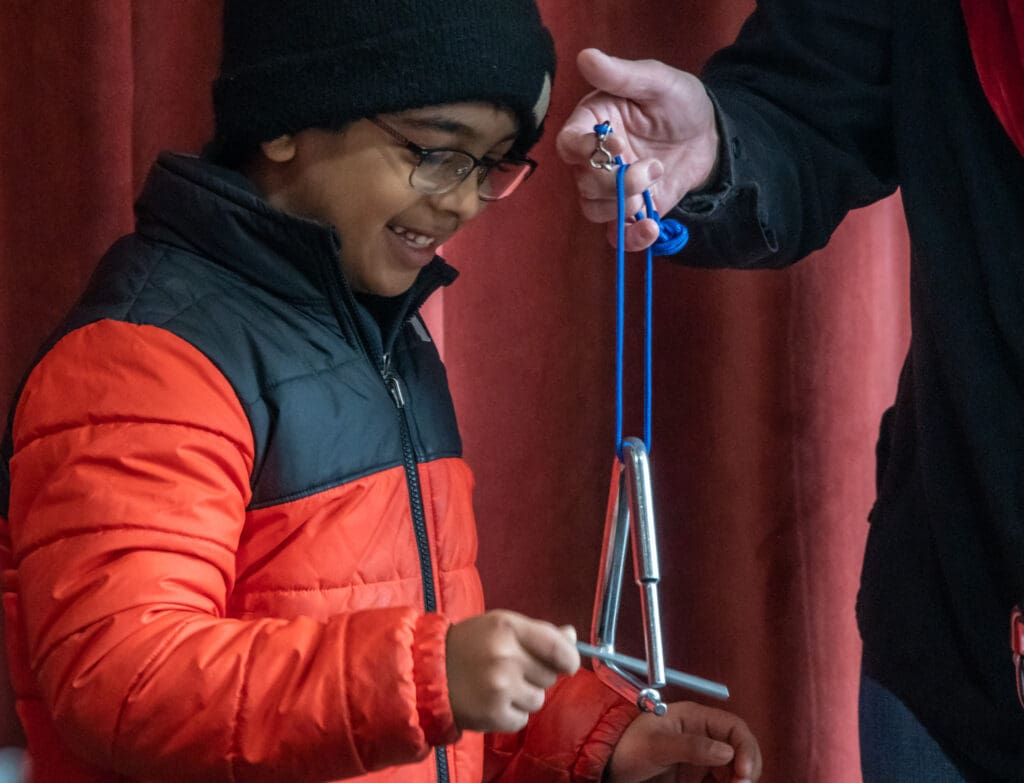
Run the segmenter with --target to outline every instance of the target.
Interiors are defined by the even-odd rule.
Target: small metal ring
[[[589,161],[591,167],[597,169],[612,171],[616,169],[619,165],[615,157],[604,145],[605,140],[611,132],[610,123],[606,121],[594,127],[594,131],[597,138],[596,148]],[[603,161],[601,158],[602,154],[604,157]]]
[[[613,155],[608,150],[604,148],[603,144],[599,143],[598,148],[592,155],[589,161],[591,167],[595,169],[599,169],[608,171],[612,171],[616,169],[618,165]],[[602,155],[606,156],[603,161],[598,158]]]
[[[659,691],[653,688],[645,688],[640,690],[637,696],[637,706],[641,711],[652,713],[657,716],[663,716],[667,711],[667,706],[661,698]]]

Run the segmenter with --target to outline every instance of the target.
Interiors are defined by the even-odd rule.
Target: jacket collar
[[[151,170],[135,206],[138,234],[151,239],[176,246],[207,258],[284,299],[297,302],[320,303],[329,298],[329,279],[337,273],[341,243],[333,227],[283,212],[266,203],[244,176],[197,157],[163,152]],[[437,287],[450,284],[458,273],[438,256],[421,271],[410,300],[419,304]]]

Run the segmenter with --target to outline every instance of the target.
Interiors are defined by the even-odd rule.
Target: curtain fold
[[[6,407],[19,370],[54,323],[57,311],[74,300],[97,256],[115,234],[130,228],[133,71],[131,65],[131,5],[125,0],[106,3],[63,4],[58,15],[42,4],[16,3],[6,10],[0,23],[0,50],[3,60],[0,70],[0,207],[0,325],[2,329],[3,397]]]
[[[976,68],[983,89],[994,112],[1020,152],[1024,155],[1024,0],[962,0],[961,4],[967,27]]]
[[[878,418],[890,400],[906,343],[906,238],[898,203],[890,201],[852,215],[827,248],[790,271],[754,273],[698,271],[658,262],[656,273],[653,466],[662,562],[662,606],[669,665],[728,683],[735,696],[726,706],[751,722],[766,753],[765,781],[854,783],[860,781],[855,724],[859,648],[853,609],[873,480],[873,447]],[[444,248],[462,278],[432,306],[431,321],[444,348],[469,461],[476,471],[481,566],[490,604],[589,629],[613,452],[614,262],[603,232],[579,216],[572,180],[553,152],[555,131],[586,88],[575,71],[574,53],[592,44],[624,57],[655,57],[691,71],[735,35],[753,0],[715,0],[569,3],[540,0],[558,44],[560,63],[547,135],[536,151],[541,170],[512,202],[497,205]],[[11,3],[0,24],[0,413],[39,344],[78,294],[104,248],[132,226],[131,202],[159,148],[199,151],[211,128],[209,89],[218,58],[219,4],[210,0],[63,2]],[[640,431],[640,266],[630,265],[627,380],[626,433]],[[627,583],[620,625],[626,651],[641,654],[637,591]]]
[[[132,202],[157,151],[165,147],[198,151],[211,127],[209,87],[219,56],[219,4],[204,0],[177,0],[173,3],[108,0],[76,3],[42,0],[9,4],[0,17],[0,213],[0,403],[5,411],[29,358],[83,288],[97,260],[113,240],[133,229]]]

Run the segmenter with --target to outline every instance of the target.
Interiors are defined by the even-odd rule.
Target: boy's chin
[[[355,292],[383,297],[398,297],[408,292],[415,282],[416,275],[400,276],[396,275],[357,280],[349,280],[351,287]]]

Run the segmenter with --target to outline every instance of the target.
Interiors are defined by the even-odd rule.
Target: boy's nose
[[[451,190],[431,197],[438,208],[454,213],[459,217],[460,223],[464,223],[476,217],[487,204],[479,198],[479,183],[476,176],[470,175],[467,179]]]

